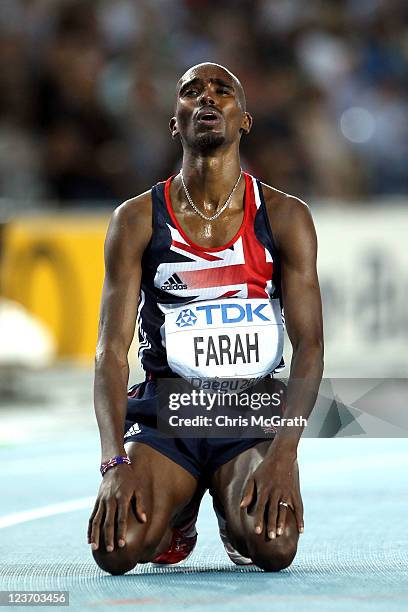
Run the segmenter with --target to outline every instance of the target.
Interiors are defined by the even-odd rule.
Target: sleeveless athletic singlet
[[[225,300],[230,298],[278,300],[283,323],[279,258],[268,219],[261,185],[259,181],[247,173],[243,173],[245,180],[244,215],[240,230],[226,245],[215,248],[202,247],[194,243],[185,233],[176,219],[170,200],[170,178],[165,182],[159,183],[152,188],[153,231],[151,239],[143,255],[140,299],[138,309],[139,358],[149,377],[165,377],[174,375],[168,364],[165,342],[165,314],[176,307],[214,300]],[[273,372],[279,371],[285,366],[280,353],[280,362]]]

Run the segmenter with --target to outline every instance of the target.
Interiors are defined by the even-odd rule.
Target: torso
[[[249,175],[245,176],[237,196],[242,202],[241,207],[239,200],[215,222],[206,222],[184,204],[177,206],[177,187],[169,180],[152,188],[153,224],[152,236],[143,256],[142,269],[141,298],[138,315],[140,347],[140,356],[145,369],[155,375],[170,374],[167,362],[163,329],[164,315],[168,309],[185,304],[190,304],[205,300],[213,300],[231,298],[281,300],[279,255],[269,226],[267,211],[274,203],[264,201],[264,194],[267,189]]]

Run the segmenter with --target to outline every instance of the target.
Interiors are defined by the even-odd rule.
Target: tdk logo
[[[213,317],[213,312],[221,312],[222,323],[237,323],[245,319],[247,322],[253,322],[255,317],[265,321],[270,321],[269,317],[262,313],[262,310],[269,305],[266,303],[262,303],[255,307],[254,308],[250,302],[244,305],[233,303],[229,304],[217,304],[196,306],[196,311],[205,311],[206,321],[208,325],[214,324]]]
[[[188,309],[183,309],[178,316],[176,320],[176,324],[179,328],[190,327],[194,326],[197,320],[196,316],[192,310],[187,308]]]

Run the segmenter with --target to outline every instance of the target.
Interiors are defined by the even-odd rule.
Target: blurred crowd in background
[[[171,138],[167,125],[172,113],[176,82],[187,67],[205,60],[225,64],[241,79],[247,94],[248,109],[254,117],[254,129],[242,142],[244,167],[275,187],[305,198],[316,197],[354,200],[408,192],[408,2],[400,0],[133,0],[0,0],[0,196],[39,205],[48,199],[63,207],[107,201],[116,203],[145,190],[178,169],[182,150]]]

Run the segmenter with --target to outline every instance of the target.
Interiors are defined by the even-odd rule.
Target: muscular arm
[[[316,267],[317,247],[316,234],[308,206],[297,199],[278,192],[279,201],[272,210],[270,205],[268,212],[281,258],[282,288],[286,327],[293,349],[284,418],[304,417],[308,418],[314,406],[323,371],[323,332],[321,299]],[[283,426],[277,434],[271,447],[271,453],[284,448],[287,453],[295,455],[303,427],[296,428]]]
[[[94,401],[96,416],[100,433],[102,461],[106,461],[114,455],[124,455],[123,435],[127,401],[127,389],[129,369],[128,362],[128,351],[133,338],[140,289],[141,271],[141,258],[151,236],[151,196],[148,192],[123,204],[114,211],[107,234],[105,244],[105,276],[102,297],[98,339],[95,363]]]
[[[286,326],[293,348],[293,352],[284,413],[285,418],[308,417],[313,409],[323,370],[323,334],[321,300],[316,268],[317,240],[309,209],[303,202],[264,185],[268,215],[281,260],[282,290]],[[299,534],[304,531],[303,506],[300,491],[297,463],[297,446],[304,427],[281,426],[272,441],[262,462],[247,481],[240,507],[245,510],[253,506],[255,533],[261,534],[265,524],[268,537],[273,539],[291,531],[295,518]]]
[[[265,186],[264,190],[269,219],[281,258],[282,292],[286,326],[293,349],[293,353],[286,397],[285,418],[308,417],[314,406],[323,370],[323,333],[321,300],[316,268],[317,243],[315,231],[308,207],[297,199]],[[297,468],[297,447],[304,427],[281,426],[271,443],[263,461],[248,480],[240,506],[243,510],[251,506],[255,495],[254,521],[255,533],[262,534],[265,523],[267,536],[272,539],[285,533],[285,526],[293,521],[293,516],[287,513],[290,505],[294,513],[298,531],[303,533],[303,504],[301,498]]]

